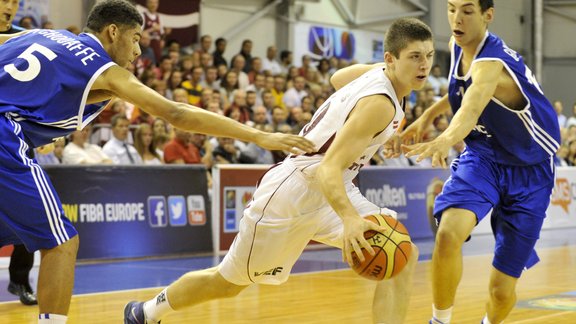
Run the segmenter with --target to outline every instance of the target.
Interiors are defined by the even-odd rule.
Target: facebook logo
[[[186,202],[184,196],[168,196],[169,216],[170,226],[186,226],[187,222]]]
[[[168,214],[166,211],[166,199],[162,196],[149,196],[148,199],[148,210],[149,222],[151,227],[167,227],[168,218]]]

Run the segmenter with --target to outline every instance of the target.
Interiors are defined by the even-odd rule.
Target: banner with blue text
[[[208,252],[212,250],[212,239],[209,215],[209,203],[207,193],[206,172],[204,167],[196,166],[53,166],[45,168],[61,200],[65,214],[76,228],[80,237],[79,259],[123,258],[141,257],[198,252]]]
[[[358,176],[359,188],[368,200],[381,207],[392,209],[398,213],[398,218],[407,228],[412,238],[416,239],[433,237],[434,230],[436,225],[432,214],[435,198],[442,190],[443,184],[449,175],[448,170],[438,169],[413,168],[407,169],[383,167],[368,167],[362,169]]]

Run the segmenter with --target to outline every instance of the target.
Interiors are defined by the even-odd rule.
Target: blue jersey
[[[28,144],[38,146],[50,143],[55,138],[64,136],[87,125],[103,108],[103,104],[86,105],[91,86],[100,74],[115,64],[106,52],[97,38],[90,34],[76,35],[64,30],[34,30],[29,33],[12,39],[0,46],[0,112],[19,123]]]
[[[506,106],[493,96],[481,115],[475,128],[465,139],[467,149],[477,153],[497,163],[508,165],[532,165],[550,159],[555,153],[559,147],[560,139],[559,126],[556,114],[552,106],[543,93],[529,68],[525,66],[522,57],[510,48],[497,36],[487,32],[484,40],[480,43],[472,64],[481,61],[500,61],[514,80],[525,99],[526,105],[522,110],[514,110]],[[466,76],[461,76],[459,71],[462,55],[462,49],[454,43],[452,47],[452,54],[449,83],[449,100],[454,114],[460,108],[463,96],[472,83],[470,71]]]

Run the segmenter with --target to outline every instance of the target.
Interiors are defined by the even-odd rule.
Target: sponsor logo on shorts
[[[166,295],[165,291],[161,292],[157,297],[156,301],[156,305],[158,305],[162,303],[166,302]]]
[[[274,276],[278,273],[281,273],[283,269],[283,267],[277,267],[273,268],[263,272],[254,272],[254,274],[256,277],[261,276]]]

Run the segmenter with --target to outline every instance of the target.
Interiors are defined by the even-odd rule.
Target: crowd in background
[[[203,35],[195,46],[182,47],[176,40],[170,40],[169,30],[161,27],[158,16],[154,16],[156,8],[148,8],[140,44],[142,54],[130,68],[143,83],[168,99],[193,105],[228,117],[245,124],[267,132],[298,133],[311,119],[315,112],[334,91],[329,79],[335,71],[355,63],[333,57],[314,60],[307,54],[295,60],[290,50],[279,50],[273,45],[268,46],[265,53],[253,53],[253,40],[245,39],[239,49],[228,48],[226,39]],[[56,149],[51,154],[36,154],[39,164],[203,164],[209,169],[216,163],[245,163],[266,164],[277,163],[286,157],[286,152],[265,150],[253,144],[225,138],[214,138],[173,128],[164,121],[149,115],[138,107],[115,98],[88,128],[75,132],[65,139],[56,142]],[[434,65],[424,90],[413,92],[407,100],[405,111],[407,126],[448,91],[448,80],[440,66]],[[576,103],[572,117],[566,118],[562,113],[562,103],[556,100],[554,104],[562,130],[562,143],[556,158],[557,165],[576,165]],[[430,166],[429,160],[418,163],[404,156],[394,159],[385,159],[382,151],[370,161],[376,165],[403,166]],[[442,115],[436,119],[425,135],[425,139],[431,140],[447,128],[452,115]],[[449,159],[457,157],[464,148],[464,142],[453,146]],[[34,24],[23,18],[19,24],[26,28],[36,28]],[[44,22],[41,28],[54,28],[50,22]],[[78,33],[78,28],[70,25],[69,32]]]

